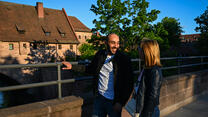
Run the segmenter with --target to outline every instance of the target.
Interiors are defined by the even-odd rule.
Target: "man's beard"
[[[107,53],[108,55],[112,55],[116,54],[116,53],[118,50],[119,49],[115,47],[111,49],[117,49],[115,53],[112,53],[109,46],[107,46]]]

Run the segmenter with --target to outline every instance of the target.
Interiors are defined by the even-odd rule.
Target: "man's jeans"
[[[108,114],[108,117],[121,117],[121,111],[117,112],[114,111],[113,106],[113,102],[114,101],[107,99],[101,95],[99,93],[98,96],[95,98],[93,108],[93,113],[92,117],[107,117]]]
[[[154,111],[152,115],[152,117],[160,117],[160,111],[157,105],[154,109]]]

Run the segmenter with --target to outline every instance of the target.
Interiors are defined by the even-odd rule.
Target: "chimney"
[[[36,3],[36,7],[38,14],[38,18],[44,18],[44,12],[43,3],[42,2],[38,2]]]

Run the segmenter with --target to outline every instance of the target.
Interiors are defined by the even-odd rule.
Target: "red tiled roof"
[[[26,42],[41,41],[46,41],[50,43],[72,43],[77,44],[79,43],[71,27],[63,10],[58,10],[46,8],[44,8],[44,18],[38,18],[37,10],[35,6],[33,6],[18,4],[0,1],[0,41],[22,41]],[[19,34],[18,30],[17,29],[21,30],[25,30],[25,34]],[[61,37],[60,33],[59,35],[60,30],[65,33],[65,37]],[[45,35],[44,31],[49,32],[50,32],[50,35],[48,36]]]
[[[199,38],[200,36],[200,34],[187,34],[185,35],[180,35],[180,38],[185,37],[183,38],[188,39]]]
[[[91,32],[91,29],[90,29],[81,22],[80,20],[73,16],[68,16],[69,19],[73,27],[76,32]]]

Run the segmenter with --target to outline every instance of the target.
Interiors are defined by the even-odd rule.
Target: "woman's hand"
[[[71,70],[72,68],[72,66],[70,62],[64,61],[61,63],[67,67],[64,67],[61,69],[66,70]]]
[[[139,117],[139,113],[134,113],[134,117]]]

